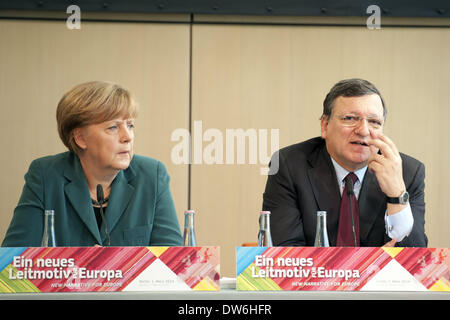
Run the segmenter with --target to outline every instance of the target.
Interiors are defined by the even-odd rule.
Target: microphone
[[[348,192],[346,192],[348,196],[350,196],[354,194],[354,189],[352,188],[354,188],[352,179],[348,176],[347,176],[345,181],[346,191]],[[102,186],[100,185],[99,185],[100,187]]]
[[[109,246],[111,245],[110,236],[103,210],[104,196],[103,189],[100,183],[97,186],[97,202],[99,203],[100,207],[100,213],[102,220],[103,223],[105,227],[105,232],[107,240],[107,246]]]
[[[347,175],[345,180],[346,192],[349,198],[349,203],[352,228],[352,229],[354,244],[355,248],[357,245],[356,234],[354,222],[353,211],[353,193],[354,195],[353,183],[352,179]]]

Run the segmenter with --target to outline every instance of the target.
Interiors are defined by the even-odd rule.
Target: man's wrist
[[[406,204],[397,204],[387,203],[387,207],[386,214],[387,215],[389,216],[397,213],[405,209],[409,204],[409,202]]]
[[[402,192],[401,193],[399,196],[395,197],[391,197],[387,196],[387,202],[390,204],[399,204],[404,205],[408,203],[409,199],[409,194],[406,190]]]

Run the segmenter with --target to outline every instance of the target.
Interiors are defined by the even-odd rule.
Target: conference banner
[[[209,247],[58,247],[0,248],[0,293],[43,292],[76,292],[127,291],[185,291],[198,290],[215,291],[220,289],[219,283],[220,275],[220,247],[211,246]]]
[[[237,290],[284,290],[288,291],[305,290],[346,291],[450,291],[450,250],[446,248],[385,248],[363,247],[359,248],[343,247],[328,247],[324,248],[310,247],[236,247],[237,276],[236,283]]]

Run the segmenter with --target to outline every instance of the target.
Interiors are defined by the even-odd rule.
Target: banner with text
[[[211,247],[65,247],[43,248],[38,247],[28,248],[0,248],[0,293],[29,292],[121,291],[127,291],[188,290],[219,290],[220,268],[220,247]]]
[[[450,250],[446,248],[383,248],[363,247],[359,248],[343,247],[329,247],[325,248],[309,247],[236,247],[237,276],[236,283],[237,290],[315,290],[376,291],[450,291]]]

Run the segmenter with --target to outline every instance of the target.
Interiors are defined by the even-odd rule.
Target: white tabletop
[[[403,291],[395,292],[387,292],[375,291],[371,292],[351,291],[237,291],[235,288],[235,279],[229,278],[225,278],[220,280],[221,290],[217,291],[159,291],[137,292],[72,292],[50,293],[23,293],[5,294],[0,293],[0,299],[41,300],[148,300],[368,300],[450,300],[450,292],[407,292]]]

